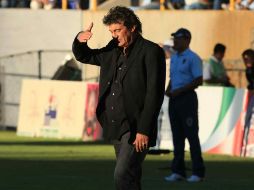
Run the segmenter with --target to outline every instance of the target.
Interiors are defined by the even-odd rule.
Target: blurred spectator
[[[89,9],[89,0],[79,0],[79,8],[83,10],[88,9]]]
[[[67,9],[88,9],[89,7],[89,0],[67,0]],[[62,6],[62,0],[56,0],[55,3],[55,8],[60,8],[61,10]]]
[[[79,9],[79,0],[68,0],[68,9]]]
[[[185,6],[185,0],[168,0],[169,5],[167,6],[169,7],[170,4],[171,6],[171,8],[174,9],[183,9]]]
[[[213,55],[209,58],[208,63],[204,64],[203,72],[203,76],[204,84],[210,85],[223,86],[232,87],[235,85],[232,85],[228,76],[225,69],[223,61],[224,55],[225,55],[226,47],[225,45],[218,43],[217,43],[214,48]]]
[[[169,82],[169,78],[170,76],[169,72],[170,68],[169,70],[170,60],[171,56],[177,52],[173,49],[173,41],[174,40],[170,39],[168,40],[167,40],[163,43],[159,43],[159,46],[163,48],[165,54],[166,62],[166,81],[165,85],[167,85],[164,87],[167,87]],[[162,115],[159,116],[159,118],[161,118],[163,114],[161,111],[160,115],[161,113]],[[160,125],[157,126],[160,127]],[[158,133],[159,135],[159,130]],[[159,140],[161,139],[157,139]],[[161,141],[157,141],[159,142]]]
[[[1,8],[7,8],[8,6],[8,1],[6,0],[1,0],[0,2]]]
[[[245,50],[242,54],[242,58],[244,62],[246,70],[245,68],[245,70],[246,78],[248,82],[248,87],[247,85],[248,90],[254,90],[254,50],[250,49]]]
[[[17,7],[18,1],[19,0],[8,0],[8,7],[12,8]]]
[[[245,156],[246,154],[246,147],[248,143],[249,132],[253,122],[252,121],[253,116],[254,112],[254,70],[254,50],[250,49],[246,49],[242,54],[242,58],[244,62],[246,68],[245,70],[246,78],[248,82],[248,86],[247,87],[248,91],[247,98],[248,96],[247,103],[247,108],[245,118],[243,140],[242,144],[245,146],[243,154],[242,152],[241,154]]]
[[[160,0],[143,0],[140,4],[140,6],[136,7],[131,7],[131,9],[136,10],[140,10],[147,9],[145,10],[149,9],[147,10],[154,9],[158,9],[156,10],[160,9]],[[165,0],[165,3],[163,5],[165,9],[169,9],[169,5],[168,1],[171,1],[169,0]]]
[[[62,0],[31,0],[30,7],[32,9],[39,9],[43,8],[49,10],[49,9],[58,8],[62,9]],[[89,0],[67,0],[67,9],[89,9]]]
[[[236,3],[236,9],[243,10],[254,10],[254,0],[237,0]]]
[[[0,0],[1,5],[0,7],[7,8],[29,8],[29,5],[31,0]]]
[[[186,4],[185,9],[189,10],[204,9],[211,9],[212,7],[212,5],[213,1],[211,0],[197,0],[197,1],[190,4]]]
[[[214,0],[213,3],[213,9],[216,10],[220,10],[224,8],[222,7],[226,7],[224,6],[229,4],[229,0]]]
[[[170,38],[170,40],[166,40],[164,43],[159,43],[159,46],[163,48],[165,54],[165,58],[168,59],[172,56],[171,55],[175,53],[175,50],[173,48],[173,42]]]
[[[160,2],[158,1],[148,0],[144,0],[140,7],[140,9],[160,9]]]
[[[18,3],[17,7],[24,8],[29,8],[30,6],[30,4],[31,0],[19,0]]]
[[[47,10],[53,9],[55,6],[56,1],[54,0],[32,0],[30,4],[30,8],[33,9],[39,9],[43,8]]]

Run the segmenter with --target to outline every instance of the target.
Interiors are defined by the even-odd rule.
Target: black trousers
[[[187,138],[190,146],[190,150],[192,162],[192,174],[200,177],[204,177],[205,173],[205,168],[203,160],[201,153],[201,149],[200,144],[198,133],[199,129],[198,122],[198,100],[195,91],[190,91],[174,98],[170,98],[169,103],[169,114],[170,120],[173,139],[174,153],[174,158],[172,164],[172,172],[179,174],[183,176],[186,176],[185,166],[184,159],[185,139]]]
[[[142,168],[142,164],[148,151],[148,150],[141,152],[136,152],[135,147],[131,144],[128,143],[130,136],[130,132],[127,132],[122,136],[120,140],[114,140],[113,142],[115,150],[116,156],[116,165],[115,169],[114,176],[115,185],[117,190],[141,190],[141,184]]]

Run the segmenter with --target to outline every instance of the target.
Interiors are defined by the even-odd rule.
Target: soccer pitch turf
[[[113,175],[115,160],[114,151],[112,146],[104,143],[86,143],[81,141],[59,140],[52,139],[17,137],[15,132],[5,131],[0,131],[0,190],[114,190]],[[163,178],[170,173],[170,164],[173,155],[173,153],[161,155],[148,155],[143,166],[143,177],[142,182],[143,190],[211,190],[230,190],[234,189],[245,190],[250,190],[254,189],[254,158],[244,158],[221,155],[212,155],[204,154],[204,158],[206,166],[206,177],[204,181],[199,183],[176,182],[172,183],[166,182]],[[186,168],[191,168],[190,156],[186,152]],[[188,175],[192,174],[188,169]]]

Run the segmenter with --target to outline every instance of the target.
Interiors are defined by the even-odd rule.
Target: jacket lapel
[[[135,61],[135,59],[140,52],[142,48],[143,37],[142,36],[138,36],[135,43],[133,48],[130,53],[130,55],[127,60],[127,67],[123,73],[122,74],[122,81],[126,75],[128,71],[131,67],[132,65]]]
[[[102,97],[107,90],[110,85],[108,84],[112,83],[112,80],[115,73],[117,64],[117,60],[120,54],[120,52],[116,49],[118,48],[114,49],[111,62],[110,67],[109,65],[108,69],[109,67],[108,72],[106,79],[106,80],[103,81],[104,83],[105,84],[100,86],[104,89],[101,90],[100,97]]]

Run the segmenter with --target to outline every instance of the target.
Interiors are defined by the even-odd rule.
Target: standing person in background
[[[171,4],[172,8],[175,9],[183,9],[185,5],[185,0],[168,0],[169,4]]]
[[[208,63],[205,64],[204,69],[206,71],[206,75],[204,76],[204,80],[205,84],[209,85],[222,86],[231,87],[235,86],[230,82],[230,79],[227,74],[224,65],[223,60],[226,50],[226,46],[220,43],[218,43],[214,46],[213,55],[209,58]]]
[[[18,0],[8,0],[8,7],[11,8],[16,8],[18,4]]]
[[[196,0],[196,1],[188,5],[189,4],[186,4],[185,9],[187,10],[191,10],[206,9],[211,9],[212,7],[212,5],[213,1],[211,0]]]
[[[170,81],[166,93],[169,97],[169,116],[173,138],[174,156],[171,168],[172,170],[172,174],[166,177],[165,180],[171,182],[182,180],[186,179],[186,171],[184,159],[185,139],[189,140],[191,158],[192,160],[192,175],[186,180],[189,182],[197,182],[202,181],[205,175],[205,167],[203,161],[198,133],[199,129],[198,122],[198,101],[195,89],[202,84],[202,62],[198,55],[189,49],[189,45],[191,40],[191,33],[186,28],[181,28],[172,34],[174,42],[174,48],[177,52],[171,57],[170,68]]]
[[[248,82],[247,89],[251,91],[254,90],[254,50],[250,49],[245,50],[242,54],[242,58],[244,62],[245,68],[246,68],[245,71],[247,82]]]
[[[223,4],[224,6],[227,5],[229,2],[229,0],[214,0],[213,3],[213,9],[216,10],[220,10],[223,8]]]
[[[0,5],[0,7],[7,8],[29,8],[29,5],[31,0],[0,0],[1,7]]]
[[[236,9],[241,10],[254,10],[254,0],[236,0],[235,7],[236,5]]]
[[[30,7],[32,9],[40,9],[42,8],[48,10],[53,9],[55,6],[56,0],[31,0]]]
[[[246,49],[242,54],[242,58],[244,62],[245,66],[245,70],[246,78],[248,83],[247,87],[248,91],[248,101],[246,113],[245,117],[244,132],[241,154],[242,156],[246,156],[246,150],[248,142],[249,132],[249,130],[251,126],[251,121],[253,116],[254,98],[254,50],[250,49]]]
[[[100,66],[99,99],[96,111],[97,118],[103,128],[103,132],[104,138],[112,141],[115,149],[116,157],[116,163],[114,175],[115,185],[117,190],[141,190],[142,164],[150,146],[155,146],[157,133],[157,120],[164,97],[165,81],[165,56],[163,50],[156,44],[143,38],[141,34],[142,32],[142,26],[140,21],[133,11],[125,7],[117,6],[110,9],[103,19],[103,23],[107,26],[113,38],[105,47],[98,49],[92,49],[86,44],[92,36],[92,30],[93,24],[90,25],[87,30],[78,33],[73,43],[73,52],[77,60],[84,63]]]
[[[80,0],[79,3],[79,5],[80,9],[84,10],[89,9],[89,4],[90,0]]]

